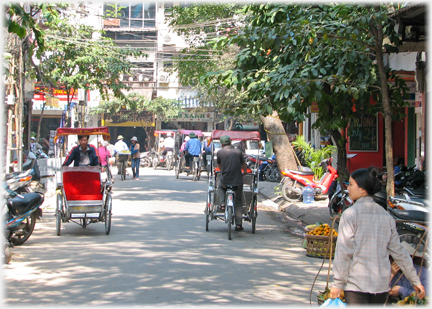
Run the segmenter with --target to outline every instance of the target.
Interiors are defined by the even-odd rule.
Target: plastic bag
[[[333,299],[329,298],[319,307],[346,307],[346,303],[342,302],[343,301],[339,298]]]

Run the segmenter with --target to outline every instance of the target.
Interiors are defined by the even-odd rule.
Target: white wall
[[[417,54],[418,53],[414,52],[412,53],[408,53],[390,54],[389,57],[389,67],[395,70],[414,71],[415,71],[416,59]]]

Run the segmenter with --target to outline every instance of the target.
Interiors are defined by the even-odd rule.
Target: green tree
[[[319,106],[318,121],[314,124],[315,128],[330,131],[338,149],[338,170],[340,175],[347,178],[346,155],[346,139],[343,133],[347,128],[349,136],[349,120],[359,114],[374,114],[382,110],[386,119],[397,117],[398,107],[404,106],[403,95],[407,89],[402,80],[389,70],[385,71],[382,59],[383,38],[387,37],[398,46],[399,39],[388,16],[388,7],[350,4],[295,5],[273,4],[251,5],[246,8],[247,22],[238,34],[227,38],[217,40],[218,45],[238,45],[241,50],[236,59],[237,66],[233,71],[209,73],[221,77],[223,81],[240,89],[245,89],[250,100],[262,103],[246,106],[246,112],[268,115],[276,110],[279,117],[285,121],[297,120],[301,121],[310,116],[309,108],[314,101]],[[394,86],[390,86],[387,81],[390,76],[397,77]],[[371,95],[379,102],[374,105],[369,104]],[[384,48],[395,52],[395,46],[385,45]],[[391,135],[386,134],[386,143],[391,142]],[[390,153],[386,145],[388,167]],[[392,127],[386,121],[386,132]]]
[[[181,110],[179,103],[177,100],[158,97],[152,100],[145,97],[137,93],[131,92],[121,97],[115,97],[110,100],[103,101],[96,107],[90,109],[90,115],[99,115],[104,114],[104,116],[110,117],[114,115],[119,115],[121,111],[128,111],[119,118],[125,120],[132,118],[136,119],[139,114],[146,111],[155,115],[160,119],[177,116]],[[141,125],[148,137],[149,135],[145,123],[141,121]]]
[[[122,90],[130,89],[123,82],[118,79],[119,74],[128,74],[133,65],[128,59],[129,56],[138,57],[146,55],[141,50],[124,47],[120,48],[115,45],[111,39],[102,36],[103,33],[89,26],[83,25],[71,25],[65,21],[56,25],[52,25],[47,35],[49,39],[46,43],[47,50],[41,63],[41,73],[50,80],[50,84],[55,88],[64,90],[67,93],[68,111],[73,97],[80,88],[87,90],[98,89],[103,99],[107,99],[111,95],[115,97],[120,97],[124,96]]]

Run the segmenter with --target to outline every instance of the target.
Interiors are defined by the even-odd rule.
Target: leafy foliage
[[[298,135],[295,140],[291,144],[304,153],[304,158],[305,162],[309,168],[311,168],[314,173],[316,178],[319,179],[324,175],[324,171],[321,165],[320,167],[320,162],[325,159],[331,157],[332,152],[334,152],[336,147],[334,146],[328,145],[323,148],[316,149],[309,143],[305,139],[303,135]]]
[[[173,99],[167,99],[160,97],[151,100],[137,93],[131,92],[122,97],[114,98],[112,100],[102,101],[100,105],[91,109],[89,114],[96,115],[105,114],[116,115],[122,110],[127,110],[132,112],[132,114],[138,114],[144,111],[152,112],[159,117],[163,118],[166,117],[172,117],[177,116],[181,109],[179,106],[178,101]]]
[[[46,34],[47,39],[46,46],[48,52],[44,54],[43,60],[41,64],[41,71],[45,78],[49,78],[50,82],[54,88],[65,90],[71,99],[75,91],[80,88],[87,89],[98,89],[103,99],[108,99],[109,94],[119,98],[123,96],[122,90],[129,88],[126,85],[118,80],[118,76],[129,72],[133,65],[128,59],[129,56],[139,57],[144,55],[143,51],[125,47],[120,48],[115,45],[111,39],[102,36],[103,33],[87,25],[71,25],[65,19],[57,24],[50,24],[50,29]]]

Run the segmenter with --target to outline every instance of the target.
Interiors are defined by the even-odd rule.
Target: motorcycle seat
[[[30,193],[22,194],[22,197],[17,196],[8,200],[8,207],[13,214],[15,215],[19,215],[23,214],[28,211],[34,207],[39,205],[43,202],[44,198],[42,194],[38,193],[32,193],[34,192]]]
[[[287,170],[291,173],[300,175],[305,176],[309,176],[314,175],[314,172],[312,171],[305,171],[291,170]]]
[[[398,219],[406,220],[409,221],[413,221],[426,222],[427,220],[427,213],[422,211],[414,210],[408,210],[392,209],[389,207],[390,210],[394,216]]]

